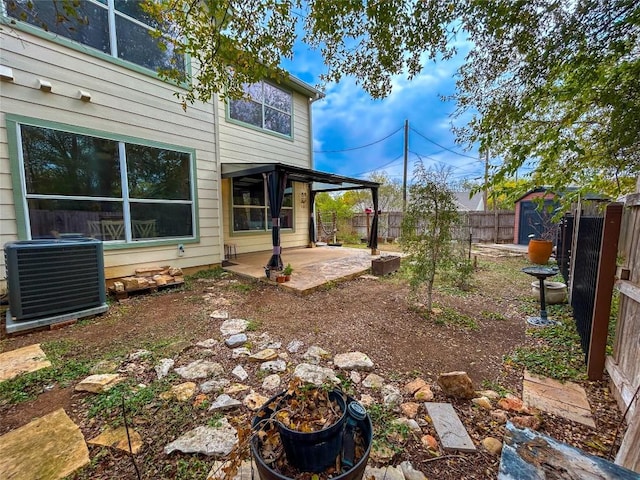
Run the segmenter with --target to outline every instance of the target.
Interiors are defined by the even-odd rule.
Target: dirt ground
[[[59,330],[44,331],[2,340],[2,352],[35,343],[72,345],[64,354],[65,361],[119,359],[140,348],[151,349],[155,359],[173,355],[179,365],[200,357],[194,343],[209,338],[221,339],[218,321],[208,316],[215,309],[227,310],[231,318],[243,318],[252,322],[251,339],[265,333],[285,347],[291,340],[301,340],[305,345],[298,354],[290,354],[289,365],[295,367],[307,347],[315,344],[334,354],[357,350],[369,354],[375,365],[375,372],[399,387],[420,376],[434,387],[439,373],[462,370],[469,374],[477,389],[496,385],[519,396],[522,388],[522,369],[504,364],[503,357],[518,347],[534,342],[526,333],[525,311],[535,308],[530,292],[530,278],[519,271],[525,261],[511,258],[480,258],[472,289],[468,293],[449,287],[439,287],[435,295],[435,319],[425,320],[422,311],[406,301],[410,290],[398,274],[381,279],[359,278],[330,286],[306,296],[294,295],[273,285],[233,278],[192,280],[185,288],[138,296],[113,304],[106,314]],[[181,433],[207,421],[208,411],[191,407],[169,408],[164,404],[152,401],[147,411],[132,420],[146,444],[137,461],[143,478],[204,478],[212,461],[203,455],[164,454],[161,449]],[[62,406],[83,431],[86,439],[93,438],[110,419],[88,414],[91,401],[87,394],[74,392],[72,387],[55,384],[43,385],[35,399],[16,404],[0,401],[0,435]],[[596,455],[607,456],[620,416],[605,382],[584,382],[597,426],[593,429],[542,412],[541,431]],[[437,458],[425,450],[418,435],[407,440],[389,463],[396,465],[407,459],[430,478],[450,479],[469,478],[496,478],[500,459],[481,449],[475,454],[450,455],[442,450]],[[477,446],[487,436],[502,438],[505,428],[468,401],[447,399],[435,386],[435,401],[451,401]],[[137,478],[129,460],[124,454],[98,447],[90,447],[92,463],[72,478]],[[209,355],[223,365],[228,373],[236,364],[223,345]],[[245,366],[250,376],[245,383],[259,391],[262,382],[255,366]],[[155,375],[151,362],[135,378],[142,383],[153,381]],[[472,319],[478,328],[456,323],[452,318]],[[251,419],[246,411],[233,419],[237,422],[247,422]],[[436,436],[432,426],[425,426],[422,433]],[[356,397],[365,390],[355,385]]]

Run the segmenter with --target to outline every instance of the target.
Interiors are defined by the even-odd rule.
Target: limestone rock
[[[374,365],[372,360],[365,354],[361,352],[349,352],[335,355],[333,361],[335,366],[340,369],[347,370],[354,370],[369,371],[373,369]]]
[[[162,358],[159,362],[154,368],[156,372],[158,379],[161,379],[168,375],[169,371],[174,367],[175,361],[169,358]]]
[[[276,389],[280,386],[281,382],[281,380],[280,376],[276,374],[272,374],[265,377],[262,384],[262,388],[267,391],[271,391]]]
[[[298,340],[292,340],[287,346],[287,351],[290,353],[296,353],[302,348],[304,344],[302,341]]]
[[[186,382],[172,387],[167,391],[160,394],[160,398],[164,400],[176,399],[178,401],[184,402],[191,398],[195,393],[197,389],[197,385],[193,382]]]
[[[500,424],[504,424],[507,422],[508,418],[507,412],[503,410],[495,410],[490,412],[490,416],[497,422]]]
[[[370,453],[370,457],[374,462],[381,463],[388,463],[392,459],[395,454],[395,451],[384,443],[379,443],[372,446]],[[372,474],[368,476],[366,472],[371,468],[367,467],[365,471],[365,478],[370,479]],[[382,480],[382,478],[375,477],[378,480]],[[384,470],[383,468],[378,470]]]
[[[246,407],[253,411],[257,410],[265,404],[268,400],[270,399],[253,391],[244,398],[243,403]]]
[[[414,402],[407,402],[401,404],[400,407],[402,414],[407,417],[412,419],[416,417],[419,409],[419,404]]]
[[[124,378],[117,374],[95,374],[97,375],[92,375],[86,378],[76,385],[75,390],[78,391],[85,391],[93,393],[100,393],[108,391],[114,386],[124,380]]]
[[[205,480],[254,480],[254,472],[257,472],[257,466],[250,460],[244,460],[237,469],[237,473],[230,479],[224,472],[227,466],[227,462],[215,461]]]
[[[248,378],[248,374],[244,368],[240,365],[238,365],[232,370],[231,374],[239,380],[242,381],[246,380]]]
[[[306,382],[319,386],[328,381],[337,384],[341,382],[337,377],[332,369],[305,363],[297,364],[292,377],[299,378]]]
[[[242,358],[243,357],[247,357],[251,354],[249,349],[245,347],[240,347],[236,348],[232,348],[232,359]]]
[[[511,422],[515,425],[520,428],[528,428],[532,430],[538,430],[542,423],[539,417],[535,416],[516,416],[511,419]]]
[[[434,396],[430,385],[426,385],[424,386],[414,393],[414,399],[423,402],[428,402],[432,400],[433,400]]]
[[[120,367],[119,363],[111,360],[103,360],[96,363],[90,370],[90,374],[97,374],[114,373]]]
[[[330,353],[318,346],[310,346],[307,350],[303,355],[304,361],[311,364],[319,364],[323,359],[329,357]]]
[[[221,376],[225,371],[220,363],[203,360],[197,360],[184,367],[176,368],[175,370],[180,376],[186,379],[195,379]]]
[[[415,432],[421,432],[421,428],[415,420],[404,417],[401,417],[396,419],[391,423],[399,425],[406,425],[409,429],[410,431]]]
[[[267,348],[249,356],[249,360],[256,362],[261,362],[259,363],[270,361],[277,359],[278,355],[276,351],[272,349]]]
[[[222,411],[231,409],[236,408],[242,406],[242,404],[239,400],[235,399],[230,396],[226,394],[220,394],[214,401],[210,406],[209,411]]]
[[[224,321],[220,326],[220,330],[222,335],[226,336],[233,335],[245,332],[249,324],[248,320],[238,319],[230,319]]]
[[[367,394],[362,394],[359,400],[359,401],[364,407],[368,407],[374,404],[375,400],[372,396]]]
[[[142,359],[151,355],[151,352],[147,350],[143,349],[140,349],[136,351],[129,354],[127,358],[130,361],[136,361]]]
[[[457,371],[459,372],[451,372],[440,375],[437,381],[445,394],[445,395],[460,398],[469,399],[474,397],[475,393],[471,379],[467,376],[466,372]]]
[[[105,446],[129,452],[129,440],[127,436],[127,431],[125,427],[121,427],[114,429],[107,427],[101,434],[87,442],[89,444]],[[131,441],[131,452],[136,455],[142,447],[143,443],[140,434],[130,428],[128,433]]]
[[[215,319],[228,319],[229,315],[227,311],[225,310],[215,310],[210,314],[210,318]]]
[[[498,400],[501,396],[501,395],[493,390],[481,390],[483,391],[478,391],[477,390],[476,395],[480,397],[485,397],[491,400]]]
[[[493,437],[488,437],[483,439],[481,443],[484,448],[490,453],[495,456],[499,456],[501,453],[503,445],[501,441]]]
[[[528,413],[528,408],[526,407],[521,399],[514,397],[506,397],[508,398],[503,398],[498,401],[498,407],[504,410],[522,413]]]
[[[367,388],[380,389],[384,384],[384,378],[374,373],[371,373],[363,380],[362,385]]]
[[[67,415],[62,408],[0,436],[0,470],[3,479],[53,479],[64,478],[90,462],[89,453],[82,433],[79,428]]]
[[[426,381],[421,378],[417,378],[407,384],[403,387],[403,392],[408,395],[413,395],[419,390],[427,385]]]
[[[427,480],[425,475],[420,471],[415,469],[412,464],[408,461],[403,461],[400,465],[400,467],[404,476],[405,480]]]
[[[399,467],[388,466],[379,468],[367,466],[365,469],[364,478],[371,480],[405,480],[405,478],[402,469]],[[373,448],[371,454],[373,457]]]
[[[251,388],[247,385],[246,385],[238,383],[235,383],[224,389],[224,393],[231,395],[249,390]]]
[[[490,400],[486,397],[482,396],[484,397],[480,397],[472,399],[472,403],[481,408],[485,410],[492,410],[493,407]]]
[[[225,343],[227,347],[235,349],[235,348],[240,346],[246,343],[248,339],[246,334],[242,333],[237,333],[239,334],[234,334],[225,339]]]
[[[383,396],[383,401],[384,405],[391,407],[397,407],[402,401],[402,396],[398,387],[389,384],[383,386],[381,392]]]
[[[428,449],[437,452],[438,450],[438,441],[431,435],[425,435],[421,437],[421,441],[422,445],[426,447]]]
[[[218,343],[217,339],[210,338],[196,343],[196,347],[197,346],[201,348],[211,348],[215,347]]]
[[[214,379],[205,382],[200,385],[200,391],[204,393],[210,393],[216,391],[221,391],[226,387],[230,385],[230,381],[227,379]]]
[[[286,371],[286,362],[280,359],[278,360],[270,361],[262,363],[260,367],[260,370],[266,371],[271,373],[275,373],[282,372]]]
[[[359,384],[361,381],[361,377],[360,373],[354,370],[352,371],[351,371],[349,375],[349,379],[355,384]]]
[[[226,418],[221,418],[219,427],[200,426],[186,433],[174,441],[165,446],[164,450],[165,454],[169,454],[175,451],[180,451],[186,453],[199,453],[220,458],[228,455],[232,450],[238,439],[236,429],[231,426]]]

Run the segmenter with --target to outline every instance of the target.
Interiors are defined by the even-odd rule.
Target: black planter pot
[[[321,472],[335,464],[336,457],[341,454],[343,439],[345,432],[344,426],[347,415],[342,395],[333,392],[329,395],[335,395],[342,400],[341,405],[345,413],[338,422],[327,429],[318,432],[306,433],[294,432],[281,425],[278,426],[280,436],[289,464],[302,471],[311,472]],[[366,447],[365,455],[351,468],[336,476],[332,477],[332,480],[361,480],[370,454],[373,434],[373,427],[370,419],[367,414],[364,419],[357,421],[356,426],[362,433]],[[251,453],[255,460],[258,472],[261,480],[291,480],[286,476],[281,474],[270,467],[260,455],[259,435],[254,435],[251,444]],[[260,428],[259,423],[274,413],[268,406],[279,401],[286,394],[283,392],[271,398],[260,410],[251,424],[254,431]],[[301,439],[297,436],[287,438],[290,431],[297,435],[312,436],[312,438]],[[356,400],[347,395],[347,404]]]

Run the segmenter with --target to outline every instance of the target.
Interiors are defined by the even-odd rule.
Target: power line
[[[380,139],[365,145],[339,150],[330,150],[318,151],[314,151],[314,153],[338,153],[356,150],[368,147],[374,145],[383,141],[389,138],[399,132],[403,128],[402,126],[390,134]]]
[[[404,155],[400,155],[387,163],[377,167],[371,170],[358,173],[349,175],[350,176],[354,177],[358,177],[365,174],[375,172],[383,168],[390,166],[403,156]]]
[[[442,145],[430,139],[412,127],[410,127],[413,132],[414,132],[429,142],[439,147],[456,155],[477,160],[477,157],[474,157],[469,155],[463,154]]]

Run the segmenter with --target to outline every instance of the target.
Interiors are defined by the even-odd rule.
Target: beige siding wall
[[[0,64],[13,70],[14,82],[2,81],[0,95],[0,244],[18,239],[7,139],[5,114],[15,114],[92,129],[109,134],[124,135],[151,142],[156,142],[196,149],[196,189],[199,209],[200,243],[185,243],[185,256],[177,257],[177,241],[171,245],[127,249],[105,250],[105,265],[108,278],[130,274],[139,266],[167,264],[184,268],[219,263],[221,249],[220,232],[219,177],[215,148],[215,117],[213,104],[198,104],[190,106],[185,113],[173,95],[178,88],[112,63],[24,33],[3,28],[1,32],[2,52]],[[50,81],[53,87],[51,94],[38,90],[38,79]],[[91,102],[84,102],[78,99],[80,88],[91,93]],[[5,277],[4,259],[0,256],[0,285]]]

